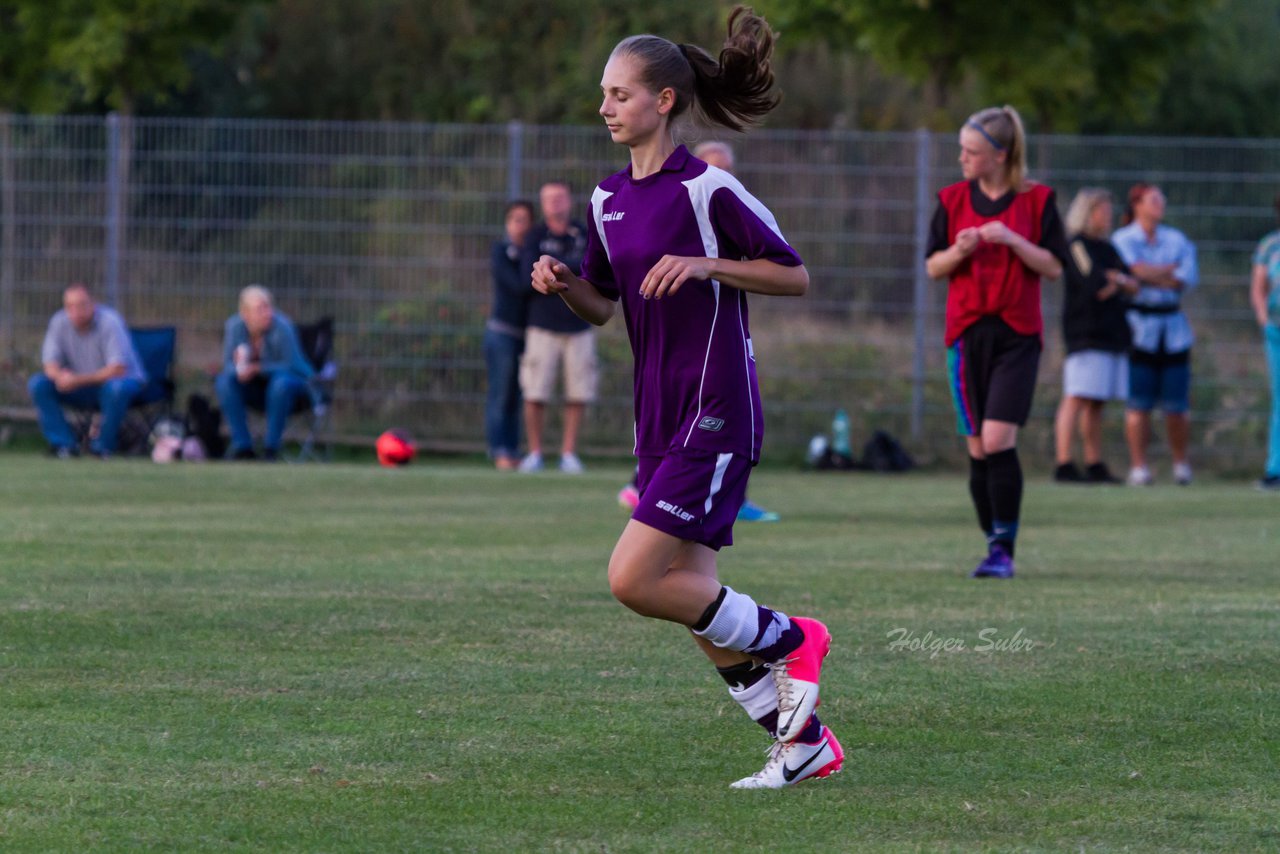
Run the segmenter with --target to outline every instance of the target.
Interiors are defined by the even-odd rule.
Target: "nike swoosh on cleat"
[[[783,777],[786,782],[791,782],[805,770],[815,759],[819,757],[826,746],[828,742],[824,739],[811,756],[803,763],[794,769],[784,764],[783,769]]]
[[[789,732],[795,716],[807,696],[807,690],[797,703],[795,708],[787,720],[785,724],[778,726],[778,733],[785,733]]]

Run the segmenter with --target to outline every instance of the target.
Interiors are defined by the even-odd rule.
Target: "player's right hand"
[[[965,257],[969,256],[976,249],[980,239],[978,228],[971,227],[962,229],[956,233],[955,246],[960,253]]]
[[[534,289],[543,294],[557,294],[568,289],[568,283],[572,274],[566,265],[549,255],[542,255],[534,264],[532,273],[531,284]]]

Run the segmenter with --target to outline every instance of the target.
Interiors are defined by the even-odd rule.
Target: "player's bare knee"
[[[610,562],[608,570],[608,579],[611,593],[619,602],[632,610],[642,614],[647,614],[644,605],[648,598],[648,587],[642,575],[630,561],[615,555]]]

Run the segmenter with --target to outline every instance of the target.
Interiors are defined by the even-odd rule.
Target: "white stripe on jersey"
[[[722,453],[717,455],[716,463],[710,487],[710,491],[704,503],[704,516],[709,514],[713,505],[713,499],[720,490],[726,469],[733,456],[731,453]]]
[[[612,260],[603,223],[603,212],[604,202],[614,194],[604,190],[598,186],[592,191],[591,206],[596,231],[606,255],[612,266]]]
[[[741,182],[726,171],[709,165],[705,172],[696,177],[683,182],[688,191],[693,212],[698,223],[706,258],[721,258],[717,238],[710,219],[709,208],[712,195],[719,189],[728,189],[781,239],[785,240],[772,213],[744,188]],[[744,352],[745,381],[748,389],[753,449],[755,440],[754,429],[754,403],[750,394],[749,360],[752,356],[750,340],[747,336],[742,316],[742,307],[745,301],[745,292],[737,291],[738,317]],[[719,308],[720,282],[711,279],[716,299],[716,308],[708,338],[707,351],[699,387],[698,410],[685,440],[686,447],[701,418],[703,386]]]
[[[688,443],[701,420],[701,415],[703,399],[703,393],[708,365],[720,306],[720,298],[721,284],[716,280],[712,278],[711,283],[715,305],[708,335],[703,367],[700,377],[698,393],[698,407],[694,417],[691,422],[690,429],[683,444],[687,447]]]
[[[785,239],[771,211],[749,192],[745,188],[737,178],[725,171],[713,166],[708,166],[707,170],[699,176],[683,182],[690,192],[690,199],[701,226],[708,211],[711,197],[717,189],[725,188],[729,190],[771,230],[781,239]],[[703,234],[704,245],[707,245],[708,237],[714,242],[714,233],[704,228]]]
[[[739,291],[737,304],[740,333],[744,343],[744,380],[750,389],[750,364],[754,357],[751,339],[747,335],[743,313],[743,307],[745,303],[745,292]],[[748,394],[747,397],[751,422],[751,446],[754,450],[755,444],[754,421],[754,401],[752,395]]]

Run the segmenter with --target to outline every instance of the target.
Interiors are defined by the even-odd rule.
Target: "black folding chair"
[[[332,456],[332,444],[330,438],[331,413],[337,374],[337,365],[333,355],[334,339],[334,317],[324,316],[312,323],[296,325],[300,346],[316,372],[311,380],[312,394],[298,399],[294,408],[294,414],[310,413],[306,431],[300,440],[298,450],[289,456],[290,461],[329,461]]]

